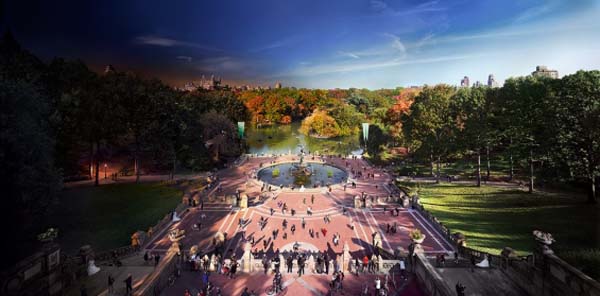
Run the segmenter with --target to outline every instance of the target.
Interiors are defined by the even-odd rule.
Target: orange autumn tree
[[[399,94],[399,95],[395,97],[395,103],[387,110],[385,119],[385,123],[389,125],[389,129],[390,135],[394,141],[394,145],[398,145],[402,143],[404,139],[402,129],[402,117],[408,115],[411,106],[414,101],[414,99],[418,94],[420,92],[420,88],[410,88],[406,89],[402,89]]]
[[[339,135],[340,129],[338,124],[333,117],[329,116],[326,111],[316,109],[312,114],[304,119],[301,126],[300,131],[302,133],[313,137],[326,138],[335,137]]]

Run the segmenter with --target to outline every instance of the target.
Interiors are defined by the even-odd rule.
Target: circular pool
[[[281,163],[263,168],[258,172],[257,176],[259,180],[275,186],[282,186],[289,187],[293,186],[298,187],[303,186],[306,188],[310,188],[330,185],[338,183],[346,182],[348,175],[344,170],[328,164],[308,162],[302,164],[296,163]]]

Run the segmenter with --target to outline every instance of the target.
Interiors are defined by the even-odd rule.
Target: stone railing
[[[432,296],[452,296],[457,294],[450,288],[448,286],[438,272],[436,272],[435,267],[431,265],[428,259],[421,253],[417,253],[413,260],[414,266],[412,269],[421,287],[425,289],[426,294]]]
[[[147,296],[154,295],[160,295],[163,290],[170,285],[170,281],[175,281],[181,269],[181,256],[177,254],[177,250],[169,249],[164,257],[149,275],[145,277],[141,283],[134,288],[134,295]]]
[[[536,252],[534,263],[523,261],[515,261],[503,270],[508,277],[529,293],[533,295],[571,295],[594,296],[600,296],[600,283],[591,278],[553,254],[543,254]]]
[[[527,291],[532,295],[571,295],[600,296],[600,283],[586,275],[554,254],[544,254],[537,249],[532,255],[508,257],[489,253],[466,247],[466,241],[464,236],[453,234],[450,229],[424,208],[421,204],[412,202],[412,208],[420,213],[438,233],[445,237],[455,248],[461,257],[468,258],[475,257],[477,262],[487,257],[491,267],[500,269],[505,275],[521,288]],[[433,295],[445,295],[431,293]]]
[[[145,247],[164,231],[164,230],[168,228],[172,221],[172,212],[167,214],[153,226],[151,227],[152,231],[138,231],[135,233],[139,238],[139,246],[128,245],[97,253],[94,257],[97,264],[101,264],[111,260],[125,258],[134,254]],[[180,203],[174,210],[180,217],[188,207],[186,203]]]

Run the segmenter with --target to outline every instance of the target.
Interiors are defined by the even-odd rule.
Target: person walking
[[[311,195],[311,204],[314,204],[315,196],[313,195],[315,194]]]
[[[302,218],[301,222],[302,220],[301,224],[303,229],[305,229],[306,224],[305,221],[304,217],[302,217]]]
[[[292,234],[293,236],[294,234],[294,233],[296,229],[296,228],[295,224],[293,224],[290,229]]]

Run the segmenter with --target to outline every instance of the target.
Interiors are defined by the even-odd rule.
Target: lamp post
[[[369,133],[369,123],[362,123],[363,138],[365,151],[366,152],[368,153],[367,148],[367,144]]]
[[[104,176],[105,174],[104,179],[107,179],[107,163],[105,163],[104,166]]]

